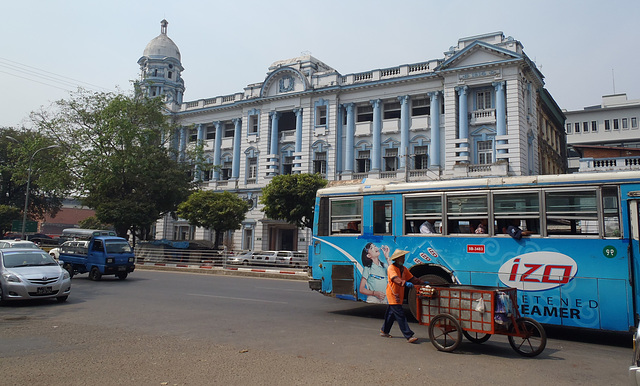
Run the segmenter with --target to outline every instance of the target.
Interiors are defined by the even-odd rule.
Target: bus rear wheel
[[[445,278],[441,276],[434,274],[427,274],[419,277],[422,281],[427,282],[432,285],[450,284],[451,282]],[[408,297],[408,302],[409,308],[413,316],[417,319],[417,308],[416,295],[417,291],[414,286],[409,290]]]

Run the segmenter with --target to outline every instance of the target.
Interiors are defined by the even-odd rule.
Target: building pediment
[[[263,84],[260,96],[264,98],[277,96],[285,94],[304,92],[308,89],[308,82],[301,72],[296,69],[288,67],[284,67],[273,72],[268,76]]]
[[[521,60],[523,56],[515,52],[489,44],[480,41],[476,41],[470,45],[455,54],[440,65],[439,70],[447,70],[471,68],[481,66],[485,66],[491,64],[514,60]]]

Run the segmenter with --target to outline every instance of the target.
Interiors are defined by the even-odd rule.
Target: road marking
[[[231,297],[214,295],[202,294],[188,294],[186,295],[193,296],[210,297],[214,298],[229,299],[234,300],[251,301],[255,302],[272,303],[284,304],[288,304],[288,302],[275,301],[265,300],[255,299],[243,298]]]

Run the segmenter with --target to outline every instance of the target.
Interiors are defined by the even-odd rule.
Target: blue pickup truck
[[[126,239],[116,236],[114,231],[94,231],[88,240],[80,240],[68,241],[62,244],[60,248],[58,260],[62,262],[62,266],[68,271],[71,277],[78,273],[84,273],[88,272],[90,280],[100,280],[103,275],[114,275],[122,280],[126,279],[129,273],[133,272],[135,268],[135,259],[133,251]]]

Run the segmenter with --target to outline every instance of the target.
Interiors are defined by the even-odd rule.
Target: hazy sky
[[[168,35],[180,48],[186,89],[184,100],[188,101],[240,92],[249,84],[263,81],[269,65],[276,61],[295,57],[307,52],[343,74],[365,71],[437,59],[461,38],[499,31],[522,42],[526,53],[537,65],[545,76],[546,87],[561,108],[571,110],[599,104],[603,95],[626,93],[629,99],[640,99],[640,0],[580,1],[547,0],[527,1],[448,1],[414,0],[392,1],[362,0],[288,1],[284,0],[256,1],[235,0],[219,1],[110,0],[106,1],[76,0],[3,1],[0,19],[0,126],[21,126],[31,112],[67,96],[79,86],[97,91],[132,90],[130,81],[139,78],[138,60],[148,42],[160,34],[160,20],[168,19]]]

